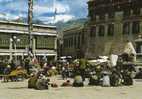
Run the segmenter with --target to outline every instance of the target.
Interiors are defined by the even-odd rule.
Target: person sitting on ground
[[[36,74],[31,74],[29,79],[28,82],[28,88],[35,88],[36,86],[36,84],[38,77]]]
[[[129,85],[133,85],[133,80],[131,76],[131,72],[127,70],[126,69],[123,73],[123,84],[129,86]]]
[[[110,76],[108,72],[106,71],[103,72],[102,85],[104,87],[109,87],[110,85]]]
[[[110,76],[110,85],[113,86],[118,86],[122,83],[120,83],[121,77],[120,75],[116,70],[115,68],[112,72],[112,74]]]
[[[62,82],[64,83],[60,86],[65,87],[69,87],[73,85],[71,84],[70,80],[65,81],[67,82]]]
[[[83,87],[84,85],[83,81],[82,76],[78,75],[76,76],[75,76],[73,84],[73,87]]]
[[[50,80],[42,74],[40,74],[40,75],[36,82],[36,89],[39,90],[43,90],[48,89],[48,84]]]
[[[92,74],[91,75],[89,81],[89,85],[99,85],[99,78],[96,74],[96,73]]]
[[[138,79],[142,79],[142,68],[139,68],[139,72],[136,74],[135,78]]]
[[[4,70],[4,74],[7,75],[9,75],[11,72],[11,66],[9,65],[7,65]],[[7,76],[4,77],[4,82],[8,82],[9,81],[9,77]]]

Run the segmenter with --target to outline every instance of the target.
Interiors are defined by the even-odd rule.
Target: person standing
[[[102,79],[103,83],[102,81],[102,86],[107,87],[111,86],[110,85],[110,77],[108,72],[106,71],[103,72],[103,78]]]

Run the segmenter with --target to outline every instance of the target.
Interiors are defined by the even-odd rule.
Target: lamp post
[[[10,38],[10,53],[11,51],[10,58],[10,62],[12,59],[12,52],[14,48],[15,60],[16,65],[17,63],[17,57],[16,50],[17,52],[16,46],[17,48],[17,43],[20,42],[20,38],[19,40],[16,36],[12,36],[14,37]]]

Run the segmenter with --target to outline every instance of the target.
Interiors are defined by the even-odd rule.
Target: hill
[[[56,25],[58,30],[61,31],[65,30],[66,29],[75,27],[79,26],[83,26],[84,24],[87,20],[88,19],[83,18],[82,19],[72,20],[69,21],[64,23],[65,22],[59,22],[54,25]]]

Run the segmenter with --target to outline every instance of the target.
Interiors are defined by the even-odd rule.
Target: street
[[[42,90],[28,89],[27,86],[27,80],[23,81],[25,82],[11,82],[5,83],[1,82],[0,85],[0,99],[142,99],[142,82],[140,81],[134,82],[136,83],[132,86],[128,86],[114,87],[109,87],[91,86],[86,86],[82,88],[73,88],[75,87],[62,88],[64,87],[52,88],[50,86],[49,90]],[[56,77],[54,77],[50,80],[53,82],[55,82],[59,84],[59,85],[64,81]]]

